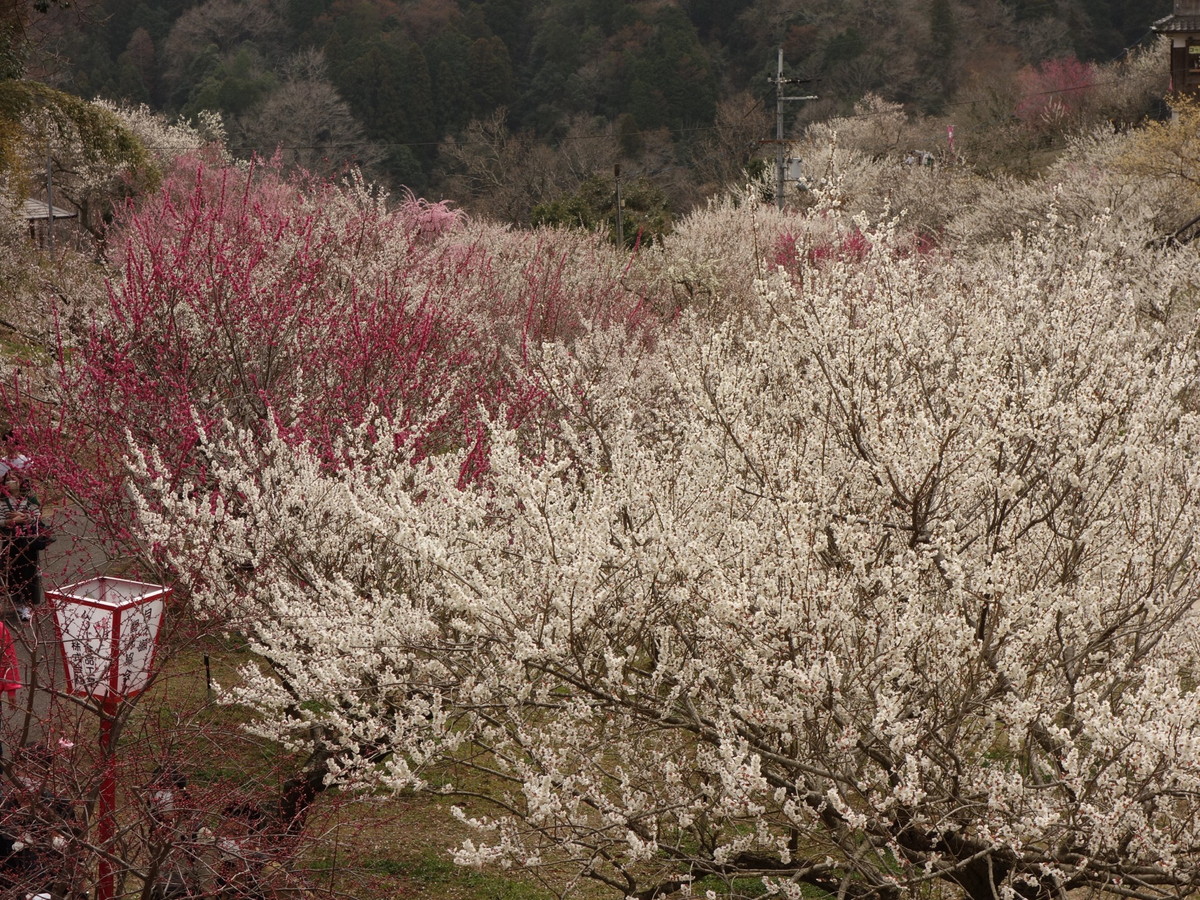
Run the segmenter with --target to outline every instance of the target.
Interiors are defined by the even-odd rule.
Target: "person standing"
[[[32,608],[41,603],[41,590],[38,555],[47,540],[42,529],[40,503],[30,491],[28,481],[20,475],[17,469],[9,468],[0,479],[0,535],[3,539],[4,585],[19,620],[27,623],[32,617]]]
[[[13,636],[5,624],[0,621],[0,693],[5,694],[10,702],[14,700],[16,691],[22,687],[19,663]]]
[[[0,420],[0,480],[10,471],[14,470],[23,475],[32,461],[14,446],[15,434],[11,424]]]

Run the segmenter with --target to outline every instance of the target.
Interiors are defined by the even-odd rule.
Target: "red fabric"
[[[7,693],[11,696],[22,686],[20,675],[19,663],[16,652],[14,640],[6,625],[0,622],[0,692]]]

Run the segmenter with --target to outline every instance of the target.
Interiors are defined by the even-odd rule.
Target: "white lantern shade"
[[[172,591],[168,587],[116,578],[98,577],[45,592],[54,612],[55,629],[61,645],[68,692],[75,695],[114,699],[133,696],[145,688],[152,672],[158,637],[166,601]]]

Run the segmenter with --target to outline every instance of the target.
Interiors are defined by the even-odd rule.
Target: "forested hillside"
[[[789,129],[851,110],[868,92],[927,116],[943,116],[963,134],[979,124],[1006,123],[1031,93],[1078,88],[1079,78],[1097,80],[1086,64],[1111,64],[1148,37],[1150,23],[1170,10],[1170,0],[940,0],[881,4],[870,0],[677,0],[670,2],[583,0],[88,0],[31,17],[28,75],[82,97],[141,103],[169,114],[193,117],[204,109],[221,112],[233,152],[269,154],[281,147],[285,161],[328,174],[355,163],[390,185],[452,197],[479,212],[521,222],[596,218],[587,180],[621,162],[632,177],[628,200],[649,223],[690,207],[772,151],[759,142],[773,135],[773,98],[768,80],[782,46],[789,76],[813,80],[802,88],[819,100],[788,105]],[[996,164],[1013,169],[1029,161],[1019,153]],[[1036,67],[1058,66],[1049,76]]]

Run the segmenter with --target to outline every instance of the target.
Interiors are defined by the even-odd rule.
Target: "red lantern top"
[[[141,692],[149,681],[165,604],[171,592],[169,587],[116,578],[98,577],[45,592],[54,612],[56,633],[61,644],[68,692],[75,695],[109,699],[129,697]]]

